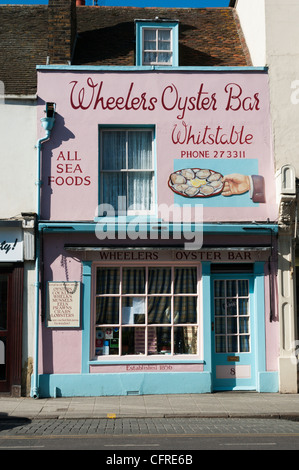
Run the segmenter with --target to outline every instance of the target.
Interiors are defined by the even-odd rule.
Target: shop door
[[[0,273],[0,392],[10,392],[10,355],[9,351],[10,343],[10,326],[9,322],[10,316],[10,303],[11,275],[6,273]]]
[[[254,326],[253,278],[249,275],[240,275],[236,276],[225,274],[212,276],[212,347],[213,373],[213,388],[215,391],[220,390],[256,390],[255,356],[254,335],[253,336]]]

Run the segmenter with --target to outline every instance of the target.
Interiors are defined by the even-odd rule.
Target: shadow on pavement
[[[0,432],[4,430],[12,429],[18,426],[21,426],[26,425],[31,423],[31,420],[27,418],[15,416],[11,417],[6,413],[0,412]]]

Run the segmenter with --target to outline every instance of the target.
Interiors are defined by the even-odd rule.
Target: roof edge
[[[36,68],[39,71],[49,70],[50,71],[58,70],[65,71],[75,71],[114,72],[151,72],[155,71],[172,72],[190,72],[194,71],[213,72],[228,72],[232,71],[237,72],[268,72],[268,66],[193,66],[180,66],[176,67],[158,66],[95,66],[73,65],[54,64],[52,65],[37,65]]]

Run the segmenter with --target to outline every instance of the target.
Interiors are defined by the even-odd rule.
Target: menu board
[[[47,303],[47,327],[66,327],[71,328],[80,326],[80,282],[74,281],[76,282],[48,282]]]

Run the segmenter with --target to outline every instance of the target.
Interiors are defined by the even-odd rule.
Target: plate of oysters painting
[[[213,170],[196,168],[188,168],[184,169],[178,170],[171,174],[168,181],[168,184],[171,190],[180,195],[189,198],[197,197],[198,198],[204,198],[214,196],[220,194],[222,191],[224,183],[222,182],[223,175]]]

